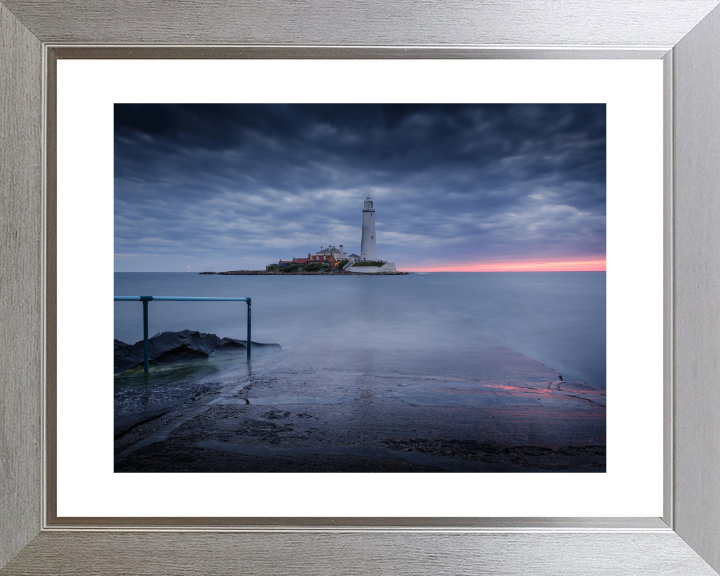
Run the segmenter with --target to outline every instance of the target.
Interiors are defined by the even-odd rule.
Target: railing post
[[[247,299],[247,361],[249,362],[251,358],[251,299],[249,296]]]
[[[143,320],[144,342],[144,373],[147,374],[149,373],[149,351],[148,328],[148,302],[154,298],[151,296],[140,296],[143,304]]]
[[[200,297],[149,296],[116,296],[114,296],[114,301],[142,301],[143,305],[143,328],[144,336],[143,340],[144,358],[144,373],[149,374],[149,346],[148,313],[148,303],[153,300],[164,301],[245,301],[247,304],[247,359],[248,363],[251,358],[252,339],[251,330],[251,298]]]

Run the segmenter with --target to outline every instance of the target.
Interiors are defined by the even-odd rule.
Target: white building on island
[[[320,251],[316,252],[316,255],[331,255],[339,262],[347,258],[347,256],[345,252],[342,244],[337,248],[334,246],[329,246],[326,248],[321,247]]]

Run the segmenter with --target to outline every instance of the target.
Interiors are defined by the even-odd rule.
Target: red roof
[[[326,262],[333,263],[335,262],[335,258],[331,255],[315,255],[313,256],[309,256],[307,260],[309,262]]]
[[[293,258],[292,262],[295,263],[302,264],[306,264],[308,260],[307,258]]]

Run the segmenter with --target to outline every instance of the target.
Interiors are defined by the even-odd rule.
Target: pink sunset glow
[[[606,271],[606,260],[601,258],[596,260],[564,261],[500,262],[451,263],[433,265],[429,264],[409,265],[402,266],[402,270],[413,272],[531,272],[550,271],[554,272],[567,271]]]

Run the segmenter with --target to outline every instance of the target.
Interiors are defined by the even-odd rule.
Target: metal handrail
[[[203,297],[158,296],[114,296],[114,301],[142,301],[143,305],[144,352],[144,374],[149,373],[149,350],[148,327],[148,302],[153,300],[158,301],[243,301],[247,303],[247,360],[250,361],[251,355],[251,298]]]

